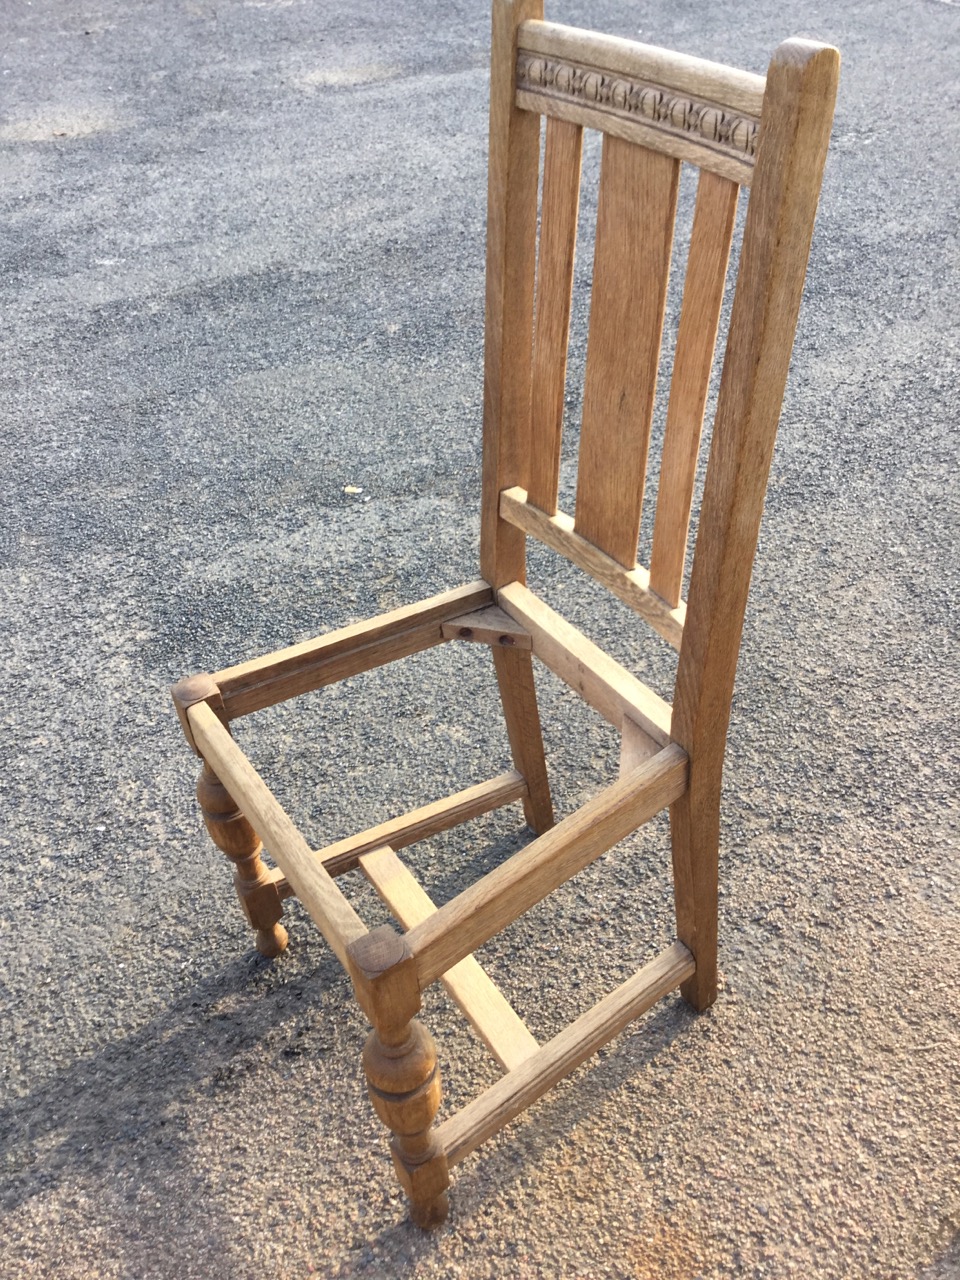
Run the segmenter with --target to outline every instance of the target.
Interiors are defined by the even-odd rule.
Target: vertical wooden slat
[[[704,170],[699,180],[675,354],[663,448],[650,569],[650,588],[675,608],[679,602],[704,411],[707,398],[740,187],[735,182]]]
[[[546,127],[540,237],[537,277],[531,420],[531,460],[528,499],[550,515],[556,514],[557,506],[565,384],[581,172],[582,127],[551,117]]]
[[[792,39],[777,48],[768,71],[754,181],[750,199],[694,557],[683,644],[678,665],[671,733],[690,755],[689,790],[670,807],[678,936],[696,957],[696,973],[681,989],[687,1001],[702,1010],[716,997],[719,812],[723,757],[744,615],[769,470],[796,327],[837,86],[840,57],[835,49]]]
[[[679,167],[677,160],[607,135],[603,145],[576,505],[576,530],[627,568],[635,566],[676,204]]]
[[[543,18],[542,0],[494,0],[492,25],[486,293],[482,495],[480,560],[482,577],[494,588],[525,577],[525,538],[522,532],[499,519],[499,492],[516,484],[526,486],[529,466],[529,440],[537,206],[540,153],[540,117],[515,106],[516,29],[523,20]]]

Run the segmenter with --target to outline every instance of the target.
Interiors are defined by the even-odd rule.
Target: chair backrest
[[[535,536],[580,565],[624,600],[680,650],[674,705],[674,737],[690,750],[708,721],[722,746],[766,484],[796,325],[836,92],[840,56],[832,48],[792,39],[775,50],[766,78],[631,42],[543,22],[541,0],[495,0],[492,44],[481,573],[495,588],[525,577],[525,536]],[[562,423],[584,127],[603,133],[575,508],[572,517],[557,510]],[[682,162],[698,166],[699,177],[668,401],[649,569],[636,563],[680,172]],[[703,421],[741,186],[750,192],[686,605],[680,597]],[[541,187],[541,117],[547,118]]]

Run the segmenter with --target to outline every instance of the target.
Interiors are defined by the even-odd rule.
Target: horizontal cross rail
[[[522,775],[514,770],[501,775],[317,850],[315,854],[330,876],[338,876],[357,867],[360,857],[371,850],[387,845],[395,849],[403,848],[505,805],[526,797],[529,789]],[[279,872],[275,877],[280,897],[294,896],[294,890]]]
[[[405,936],[416,962],[421,989],[437,979],[458,961],[475,950],[560,885],[682,795],[687,787],[688,759],[685,751],[672,743],[633,772],[613,784],[449,902]]]
[[[443,984],[495,1058],[507,1070],[514,1068],[538,1050],[538,1043],[519,1016],[473,956],[469,955],[451,968],[442,978]],[[363,855],[360,860],[360,867],[398,921],[408,930],[429,917],[438,909],[412,874],[388,846]]]
[[[533,653],[548,667],[618,729],[622,727],[624,716],[628,716],[662,746],[671,741],[671,706],[591,641],[521,583],[515,582],[499,589],[498,596],[501,607],[529,630],[533,638]]]
[[[561,512],[551,516],[528,502],[526,491],[518,486],[504,491],[500,494],[500,512],[503,519],[537,539],[588,573],[647,621],[659,634],[679,651],[682,641],[685,606],[672,607],[649,588],[650,574],[643,566],[627,570],[613,558],[575,531],[573,518]]]
[[[516,74],[516,104],[521,108],[599,130],[705,168],[746,186],[752,182],[765,78],[722,65],[614,37],[547,22],[528,20],[519,26]]]
[[[455,1165],[615,1036],[628,1024],[693,975],[697,969],[692,955],[682,943],[676,942],[669,948],[478,1097],[434,1130],[435,1139],[446,1155],[449,1166]]]
[[[445,641],[440,627],[444,621],[493,603],[493,591],[484,581],[478,581],[414,604],[214,673],[228,718],[233,719],[439,644]]]

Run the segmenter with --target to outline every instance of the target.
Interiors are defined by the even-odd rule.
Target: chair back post
[[[716,989],[716,910],[720,788],[726,737],[744,615],[774,443],[792,350],[833,113],[840,59],[835,48],[791,39],[775,50],[766,81],[756,162],[698,530],[673,707],[672,736],[690,756],[690,789],[671,809],[677,898],[678,935],[697,959],[697,972],[683,992],[700,1009],[713,1000]]]
[[[503,489],[528,483],[534,292],[540,145],[540,117],[516,106],[516,70],[517,30],[523,21],[543,18],[543,0],[494,0],[492,21],[483,430],[483,468],[480,557],[482,577],[494,588],[525,579],[525,534],[499,518],[499,494]]]

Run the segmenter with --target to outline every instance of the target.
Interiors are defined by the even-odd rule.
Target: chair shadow
[[[184,1226],[182,1206],[187,1174],[195,1167],[196,1134],[185,1122],[198,1095],[230,1091],[238,1074],[250,1066],[250,1054],[272,1036],[280,1058],[299,1054],[297,1012],[335,999],[342,1008],[344,973],[332,954],[310,955],[289,980],[255,952],[248,952],[197,984],[132,1036],[115,1040],[46,1079],[22,1097],[6,1100],[0,1110],[0,1166],[4,1171],[0,1208],[7,1215],[34,1197],[48,1194],[79,1178],[130,1205],[129,1221],[120,1213],[114,1226],[132,1242],[138,1235],[136,1204],[143,1195],[163,1214]],[[218,1229],[215,1213],[202,1222],[204,1253]],[[228,1221],[222,1227],[224,1257],[235,1242]],[[325,1047],[311,1043],[312,1052]]]

